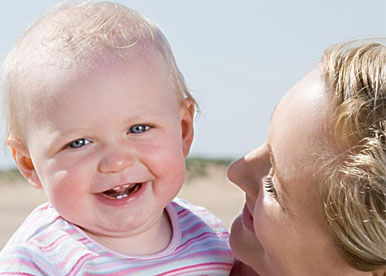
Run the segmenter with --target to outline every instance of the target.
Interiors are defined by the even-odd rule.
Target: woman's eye
[[[68,144],[68,147],[71,148],[80,148],[87,144],[91,143],[92,142],[87,139],[81,138],[83,139],[78,139]]]
[[[142,133],[148,131],[150,128],[150,126],[146,125],[135,125],[131,127],[130,126],[129,133]]]
[[[270,172],[262,180],[265,191],[271,195],[272,196],[276,197],[277,195],[276,190],[273,183],[273,169],[271,168]]]

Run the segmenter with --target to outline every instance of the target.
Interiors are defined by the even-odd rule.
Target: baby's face
[[[192,115],[177,99],[159,58],[150,52],[129,54],[127,63],[113,56],[104,56],[89,70],[72,69],[60,72],[47,102],[41,102],[38,108],[44,111],[45,117],[43,123],[28,130],[28,150],[40,181],[50,201],[63,217],[96,235],[120,236],[145,230],[161,217],[164,208],[178,193],[183,183],[185,172],[184,159],[189,149],[192,137]]]

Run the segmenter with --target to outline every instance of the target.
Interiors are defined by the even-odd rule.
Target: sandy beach
[[[206,174],[192,177],[188,172],[188,174],[182,190],[178,196],[183,198],[196,205],[207,207],[213,213],[220,218],[229,229],[233,220],[240,212],[243,206],[244,196],[243,192],[227,180],[225,175],[226,165],[210,165],[206,167]],[[43,191],[35,189],[20,178],[10,180],[5,178],[0,180],[0,249],[4,246],[6,242],[30,212],[38,205],[47,201]]]

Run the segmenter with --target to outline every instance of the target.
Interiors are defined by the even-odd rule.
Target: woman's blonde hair
[[[156,25],[137,12],[117,3],[93,1],[88,1],[81,3],[63,4],[59,5],[40,18],[29,27],[19,39],[4,61],[2,69],[3,73],[3,108],[7,125],[6,137],[22,133],[20,124],[25,120],[25,109],[29,107],[22,96],[28,92],[28,82],[36,83],[40,80],[31,79],[30,68],[51,67],[67,68],[84,61],[83,67],[88,65],[86,57],[94,55],[105,55],[107,50],[125,59],[126,50],[138,44],[158,51],[163,58],[166,69],[178,99],[189,98],[196,103],[186,86],[183,75],[179,70],[167,39]],[[38,76],[44,80],[44,72]]]
[[[366,40],[362,39],[338,44],[326,49],[321,60],[321,68],[327,90],[335,106],[332,122],[333,137],[339,150],[339,155],[330,161],[324,172],[325,215],[335,237],[338,246],[345,257],[352,266],[363,271],[372,271],[386,267],[386,47],[382,40]]]

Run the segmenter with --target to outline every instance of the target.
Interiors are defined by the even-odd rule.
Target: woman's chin
[[[257,257],[262,248],[254,232],[253,232],[244,225],[242,215],[239,215],[232,224],[230,236],[230,243],[233,253],[237,259],[246,264],[252,267],[257,265]]]
[[[239,275],[248,276],[260,276],[260,274],[259,274],[250,267],[243,263],[238,260],[237,260],[234,265],[233,267],[230,275],[241,276]]]

